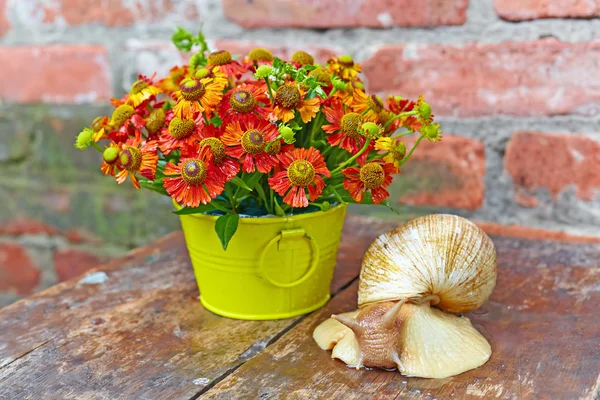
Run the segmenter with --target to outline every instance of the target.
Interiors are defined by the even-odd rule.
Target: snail
[[[355,368],[368,367],[397,368],[402,375],[428,378],[443,378],[459,374],[485,364],[491,355],[491,347],[487,340],[474,328],[467,317],[455,315],[471,311],[481,306],[490,297],[496,282],[496,253],[491,240],[480,228],[466,219],[452,215],[436,214],[417,218],[388,233],[379,236],[371,245],[365,254],[359,279],[358,300],[359,310],[333,316],[316,327],[312,337],[323,350],[332,350],[332,356]]]

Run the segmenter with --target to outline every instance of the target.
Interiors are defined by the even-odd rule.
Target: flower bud
[[[270,75],[272,71],[272,67],[268,65],[262,65],[257,68],[255,75],[254,73],[254,76],[258,79],[262,79],[266,78]]]
[[[93,143],[93,139],[94,133],[92,129],[87,127],[86,126],[79,134],[76,139],[74,146],[79,149],[84,149],[92,145]]]
[[[342,90],[342,91],[347,89],[347,84],[340,79],[338,78],[332,78],[332,82],[333,86],[336,90]]]
[[[103,157],[104,161],[108,164],[112,164],[116,162],[119,156],[119,149],[115,147],[109,147],[105,149],[103,153]]]
[[[427,120],[431,115],[431,108],[425,101],[419,103],[418,111],[420,116],[424,119]]]
[[[279,128],[280,136],[287,144],[293,144],[295,141],[295,132],[289,127],[285,125],[281,125]]]
[[[366,136],[372,139],[376,139],[380,137],[381,135],[381,127],[373,122],[367,122],[361,125],[361,127],[364,132]]]
[[[205,77],[209,74],[210,71],[206,68],[203,68],[199,69],[195,72],[194,77],[197,79],[201,79]]]
[[[330,209],[330,203],[326,201],[324,201],[321,205],[321,209],[322,211],[326,211]]]
[[[421,134],[425,137],[430,141],[437,141],[441,140],[441,133],[440,125],[438,124],[431,124],[433,125],[428,125],[421,128]]]
[[[345,66],[349,66],[349,67],[353,66],[354,62],[352,57],[348,55],[344,55],[340,56],[339,59],[338,59],[340,63],[341,64]]]

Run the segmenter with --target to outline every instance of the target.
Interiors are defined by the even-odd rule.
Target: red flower
[[[268,121],[258,119],[255,119],[243,122],[234,121],[227,125],[221,139],[227,147],[226,152],[229,156],[239,159],[242,163],[242,168],[244,172],[250,173],[255,171],[255,165],[259,172],[264,173],[268,173],[277,163],[277,159],[266,150],[268,144],[275,141],[279,133],[276,126]]]
[[[389,96],[386,100],[387,105],[389,109],[392,113],[397,114],[413,111],[415,107],[416,103],[410,100],[402,98],[398,96]],[[412,131],[419,131],[422,125],[417,116],[409,116],[402,118],[398,119],[400,127],[401,125]]]
[[[329,134],[327,138],[330,145],[334,146],[338,146],[346,150],[352,154],[356,154],[364,146],[366,139],[360,131],[361,126],[366,120],[360,114],[353,112],[344,113],[344,104],[338,100],[332,100],[331,107],[324,107],[323,111],[329,124],[322,127],[323,131]],[[358,163],[364,163],[373,146],[371,143],[369,147],[358,159]]]
[[[283,197],[284,202],[295,208],[300,208],[307,207],[309,204],[308,197],[312,202],[320,196],[323,191],[325,184],[322,176],[328,177],[332,176],[327,168],[323,157],[317,149],[312,147],[308,149],[297,148],[289,152],[282,152],[277,156],[282,166],[286,170],[275,173],[268,181],[271,188],[276,192]],[[307,194],[305,189],[309,190],[307,199]]]
[[[359,168],[354,167],[343,169],[342,172],[347,179],[342,184],[356,202],[362,202],[365,191],[371,191],[372,200],[374,204],[378,204],[385,200],[390,194],[386,189],[392,181],[392,176],[396,171],[394,164],[386,163],[382,160],[375,160],[364,165]]]
[[[222,120],[224,125],[226,125],[235,120],[240,121],[246,121],[253,118],[257,115],[262,118],[266,119],[271,111],[269,107],[270,100],[266,92],[266,85],[258,83],[254,84],[243,83],[237,87],[232,89],[226,93],[219,106],[218,113]]]
[[[222,50],[214,52],[209,55],[207,60],[208,64],[206,68],[212,70],[216,67],[219,71],[223,73],[228,77],[234,76],[238,78],[248,70],[245,67],[235,60],[233,60],[231,55],[228,51]]]
[[[170,121],[167,128],[162,129],[159,139],[159,146],[161,151],[166,155],[173,151],[182,147],[187,144],[193,144],[199,139],[198,130],[202,128],[204,123],[201,114],[196,120],[188,119],[182,119],[178,117],[174,117],[170,110]]]
[[[224,191],[224,182],[219,179],[220,175],[215,169],[214,165],[211,161],[211,156],[205,152],[201,152],[198,157],[182,158],[178,164],[167,163],[164,171],[163,186],[171,197],[180,204],[186,207],[197,207],[201,204],[207,204]]]
[[[127,104],[121,104],[114,110],[110,121],[107,126],[111,131],[108,135],[109,139],[119,143],[123,143],[133,136],[139,142],[142,138],[141,130],[145,127],[145,119],[139,114],[144,111],[136,109]]]
[[[121,151],[119,155],[118,164],[122,170],[114,176],[120,185],[126,180],[127,176],[130,176],[133,185],[136,189],[140,189],[140,185],[136,176],[138,174],[150,180],[154,180],[157,166],[158,158],[157,150],[158,142],[154,141],[150,141],[140,146],[141,142],[135,139],[129,139],[126,143],[122,144]]]

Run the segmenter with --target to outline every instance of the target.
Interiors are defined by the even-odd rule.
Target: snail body
[[[491,347],[485,338],[473,327],[468,318],[455,315],[476,309],[488,299],[496,283],[496,254],[491,240],[481,229],[466,219],[457,216],[437,214],[418,218],[376,239],[368,250],[363,260],[359,284],[358,303],[359,311],[334,316],[315,329],[313,336],[322,349],[332,349],[332,356],[356,368],[365,367],[397,368],[403,375],[433,378],[442,378],[458,374],[484,364],[491,355]]]

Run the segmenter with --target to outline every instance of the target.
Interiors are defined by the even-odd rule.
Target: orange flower
[[[127,104],[137,107],[148,100],[154,98],[157,94],[161,93],[161,90],[153,84],[152,79],[146,77],[142,75],[139,75],[138,79],[132,86],[130,91],[128,95]]]
[[[377,121],[379,117],[379,113],[384,109],[382,100],[378,96],[374,95],[367,95],[363,90],[359,89],[355,89],[353,97],[352,109],[356,112],[361,114],[368,120],[373,122]]]
[[[325,186],[323,177],[331,177],[330,171],[327,168],[323,157],[317,149],[312,147],[308,149],[296,148],[289,152],[282,152],[277,156],[282,166],[285,170],[275,173],[272,177],[268,179],[269,186],[282,197],[284,202],[295,208],[303,208],[309,205],[309,199],[314,202],[321,194]],[[308,189],[308,198],[306,191]]]
[[[199,157],[201,152],[206,152],[211,156],[212,162],[216,168],[216,172],[220,173],[222,181],[227,182],[237,175],[240,169],[240,163],[236,160],[227,157],[225,146],[220,138],[221,134],[221,130],[209,124],[201,127],[197,130],[200,142],[184,146],[181,151],[181,157]]]
[[[109,129],[109,123],[110,119],[106,116],[101,116],[94,119],[92,123],[91,127],[94,133],[93,138],[94,142],[97,142],[104,137],[107,129]]]
[[[340,56],[339,58],[335,57],[331,57],[327,62],[330,71],[334,73],[338,76],[345,81],[351,81],[356,80],[358,73],[362,72],[362,67],[358,64],[354,63],[352,57],[348,56]]]
[[[164,171],[163,186],[171,197],[180,204],[186,207],[197,207],[201,204],[207,204],[224,191],[224,182],[219,179],[219,174],[215,172],[215,167],[210,160],[211,156],[207,153],[199,153],[197,157],[181,158],[179,164],[175,165],[170,162],[166,164]]]
[[[270,108],[269,110],[270,100],[266,92],[266,85],[260,83],[252,84],[243,83],[237,87],[232,89],[225,94],[223,99],[220,104],[218,112],[225,126],[234,120],[243,121],[255,118],[255,114],[265,119],[269,116]]]
[[[401,98],[400,96],[389,96],[386,100],[387,105],[389,109],[392,113],[397,114],[413,111],[415,107],[416,103],[410,100]],[[399,123],[399,126],[403,126],[412,131],[419,131],[422,125],[417,116],[409,116],[398,119]]]
[[[294,118],[295,114],[295,110],[299,111],[302,119],[304,123],[308,123],[316,114],[319,110],[320,106],[318,97],[310,99],[305,99],[305,92],[295,83],[287,83],[278,88],[275,95],[275,106],[272,115],[273,115],[272,119],[279,120],[286,123]]]
[[[170,121],[168,127],[162,129],[159,139],[159,146],[161,151],[166,155],[173,151],[178,149],[187,144],[193,144],[198,138],[197,130],[203,126],[203,120],[201,115],[196,120],[190,119],[184,119],[177,117],[173,117]]]
[[[119,166],[122,169],[115,177],[118,183],[122,184],[129,175],[136,190],[141,187],[136,176],[138,174],[150,180],[154,180],[158,161],[157,149],[158,145],[158,141],[150,141],[140,146],[141,142],[134,139],[129,139],[126,143],[122,144],[118,160]]]
[[[397,138],[386,137],[382,137],[377,140],[375,146],[375,150],[384,151],[387,153],[383,158],[386,163],[390,163],[394,165],[396,169],[395,173],[398,173],[400,170],[401,163],[404,158],[406,154],[406,146],[401,140]]]
[[[207,68],[211,70],[216,69],[224,74],[228,77],[232,77],[234,76],[238,78],[245,73],[247,69],[237,61],[232,59],[232,55],[228,51],[223,50],[214,52],[209,55],[207,60],[208,64]]]
[[[364,145],[367,139],[360,132],[361,125],[365,122],[363,117],[359,114],[354,112],[344,113],[344,106],[341,101],[333,99],[331,103],[331,107],[324,107],[323,111],[329,124],[323,125],[322,130],[328,134],[327,140],[331,146],[338,146],[346,150],[352,154],[356,154]],[[362,153],[358,160],[359,163],[364,163],[372,147],[370,144],[370,148]]]
[[[199,80],[189,78],[182,81],[179,91],[173,93],[172,97],[176,100],[176,104],[173,109],[175,116],[186,119],[195,118],[200,112],[211,113],[219,103],[223,95],[222,91],[228,83],[223,74],[215,72],[213,77],[206,77]]]
[[[358,203],[362,202],[365,192],[370,190],[372,199],[374,204],[378,204],[385,200],[390,195],[386,188],[392,183],[392,174],[396,172],[396,167],[392,164],[386,163],[382,160],[375,160],[358,168],[354,167],[343,169],[342,172],[347,179],[343,182],[344,188],[348,191],[352,198]]]
[[[106,128],[113,130],[108,134],[108,138],[116,142],[121,143],[127,141],[130,137],[134,137],[139,142],[142,138],[141,128],[143,130],[145,123],[143,117],[139,114],[140,110],[134,108],[127,104],[121,104],[115,109],[109,122]]]
[[[264,120],[255,119],[247,121],[234,121],[227,125],[221,140],[227,146],[226,153],[230,156],[239,159],[242,163],[242,171],[249,173],[254,172],[256,167],[260,173],[268,173],[277,163],[277,159],[265,149],[270,142],[274,142],[279,134],[276,125]]]
[[[158,86],[165,94],[170,95],[180,89],[180,85],[183,80],[190,74],[189,66],[185,66],[181,67],[176,66],[170,69],[169,76],[159,81],[158,82]]]
[[[121,170],[119,163],[120,147],[118,143],[111,142],[108,147],[104,150],[103,155],[103,162],[101,166],[101,172],[106,175],[111,176],[115,176],[117,170]]]

